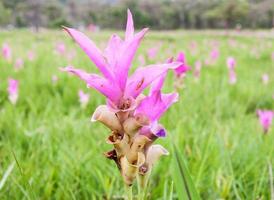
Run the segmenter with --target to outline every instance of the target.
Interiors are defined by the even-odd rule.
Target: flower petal
[[[111,79],[113,77],[107,66],[107,64],[102,54],[102,53],[90,39],[84,34],[83,33],[71,28],[64,27],[64,30],[70,34],[72,38],[76,41],[83,50],[89,57],[99,69],[102,73],[107,79]]]
[[[160,64],[152,65],[145,67],[137,69],[134,74],[130,77],[127,83],[126,94],[126,95],[131,96],[134,98],[135,98],[150,84],[156,79],[160,76],[167,72],[168,69],[174,69],[178,67],[178,66],[182,64],[179,62],[175,62],[171,63],[165,64]]]
[[[88,87],[91,87],[95,89],[101,93],[109,99],[114,102],[117,102],[121,96],[122,94],[118,87],[117,87],[106,79],[95,74],[90,74],[82,70],[73,68],[74,67],[67,67],[63,69],[60,70],[69,72],[77,76],[86,82]]]
[[[136,107],[135,115],[138,114],[143,114],[147,116],[150,120],[152,122],[157,121],[161,116],[171,105],[177,101],[178,101],[178,93],[162,94],[161,93],[160,89],[159,91],[156,91],[151,95],[145,98],[137,108]]]
[[[127,11],[127,22],[125,35],[125,39],[126,41],[132,39],[134,32],[134,24],[133,20],[132,15],[129,9]]]

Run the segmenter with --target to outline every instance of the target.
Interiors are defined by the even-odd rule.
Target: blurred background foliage
[[[84,27],[90,24],[93,24],[101,28],[120,29],[123,22],[126,8],[130,8],[134,14],[136,28],[140,28],[146,26],[156,29],[180,29],[178,28],[193,29],[226,28],[272,28],[274,25],[274,0],[137,0],[70,0],[0,0],[0,27],[35,27],[37,30],[39,27],[56,28],[60,28],[60,25],[67,25],[77,27]]]

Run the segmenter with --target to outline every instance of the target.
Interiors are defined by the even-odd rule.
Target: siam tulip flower
[[[2,47],[2,55],[6,60],[10,61],[12,57],[12,51],[10,47],[7,43],[4,43]]]
[[[265,135],[268,132],[272,122],[272,118],[274,117],[274,112],[270,110],[257,110],[257,114],[259,118],[261,124],[263,128]]]
[[[113,149],[105,153],[106,158],[114,160],[121,174],[126,185],[130,187],[137,176],[144,177],[148,177],[146,172],[150,171],[156,160],[162,155],[167,155],[168,153],[162,146],[151,144],[159,137],[164,137],[166,132],[162,125],[159,124],[159,119],[172,104],[178,100],[178,93],[162,94],[161,91],[162,85],[169,69],[176,69],[184,63],[178,62],[171,62],[163,64],[157,64],[139,68],[128,78],[128,73],[132,63],[134,56],[141,41],[148,29],[144,29],[135,35],[131,12],[128,9],[128,16],[124,41],[118,35],[113,35],[110,39],[106,48],[103,52],[97,48],[93,42],[81,32],[71,28],[64,28],[86,53],[103,75],[91,74],[79,69],[76,69],[70,66],[62,69],[75,75],[86,82],[88,87],[91,87],[97,90],[105,96],[107,100],[107,105],[102,105],[98,106],[91,117],[91,121],[99,121],[111,130],[111,134],[106,139],[107,143],[113,145]],[[147,97],[142,94],[143,90],[151,85],[150,93]]]
[[[89,101],[89,94],[84,93],[81,89],[78,93],[79,99],[80,105],[81,103],[82,108],[85,108],[87,105]]]
[[[24,64],[24,62],[22,58],[17,58],[15,62],[15,63],[14,67],[16,71],[18,71],[23,68]]]
[[[227,60],[227,65],[228,69],[233,70],[235,69],[236,63],[235,59],[232,57],[228,57]]]
[[[146,63],[145,59],[143,55],[139,55],[138,58],[138,60],[141,66],[144,66]]]
[[[68,61],[72,61],[75,57],[76,56],[76,52],[73,50],[71,51],[69,51],[66,55],[66,57]]]
[[[180,52],[177,57],[177,60],[175,61],[182,62],[182,64],[174,70],[177,77],[184,76],[186,72],[190,70],[191,68],[191,67],[187,65],[185,55],[183,52]]]
[[[150,60],[153,60],[156,56],[158,52],[159,48],[157,47],[153,47],[147,50],[147,55]]]
[[[234,70],[229,70],[229,83],[232,85],[236,83],[237,82],[237,78],[236,74]]]
[[[9,95],[9,99],[11,103],[15,105],[17,101],[18,97],[18,86],[19,82],[17,80],[9,78],[8,81],[8,90],[7,88]]]
[[[58,54],[63,55],[65,53],[66,49],[66,47],[64,43],[62,42],[60,42],[56,44],[55,49]]]
[[[200,78],[200,76],[202,65],[201,61],[197,61],[195,62],[194,77],[196,81]]]
[[[118,35],[113,35],[109,41],[108,45],[104,52],[100,51],[91,40],[82,33],[72,28],[64,28],[80,46],[99,69],[103,75],[103,77],[96,74],[90,74],[82,70],[73,68],[74,67],[69,66],[62,70],[64,70],[74,74],[86,82],[88,87],[94,88],[107,97],[107,103],[110,108],[117,113],[121,111],[126,113],[136,107],[136,103],[135,100],[148,85],[155,79],[164,73],[169,69],[173,69],[179,66],[181,64],[177,62],[165,64],[159,64],[151,65],[146,67],[138,68],[131,77],[128,78],[128,73],[135,53],[141,41],[148,29],[144,29],[135,35],[131,13],[128,11],[128,20],[124,42]]]
[[[52,79],[51,77],[52,81],[52,84],[55,85],[57,83],[58,79],[59,78],[55,75],[52,75]]]
[[[237,82],[237,78],[235,70],[236,64],[236,62],[234,58],[232,57],[228,57],[227,60],[227,66],[229,70],[229,83],[233,85],[234,84]]]
[[[27,58],[28,56],[29,61],[33,61],[35,57],[35,53],[32,51],[28,51]]]
[[[264,85],[267,85],[269,81],[269,77],[268,74],[263,74],[262,77],[262,81]]]
[[[273,51],[271,57],[274,62],[274,53]]]
[[[216,48],[214,48],[210,53],[211,60],[214,62],[218,59],[219,55],[219,50]]]

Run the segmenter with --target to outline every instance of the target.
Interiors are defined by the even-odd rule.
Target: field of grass
[[[270,57],[274,51],[273,32],[259,32],[227,33],[223,31],[211,31],[189,32],[178,31],[174,32],[149,32],[142,44],[135,59],[133,69],[140,64],[138,56],[143,54],[147,64],[164,62],[169,56],[176,56],[179,51],[185,52],[188,64],[193,67],[185,78],[183,87],[179,89],[180,100],[170,108],[161,120],[168,132],[167,138],[155,141],[171,151],[172,143],[176,144],[185,160],[196,187],[202,199],[257,199],[266,200],[271,199],[271,187],[273,191],[274,145],[274,129],[273,125],[268,133],[264,135],[256,114],[257,109],[274,109],[274,60]],[[23,30],[22,31],[0,32],[0,44],[7,43],[12,47],[13,59],[10,63],[0,56],[0,199],[118,199],[123,196],[124,190],[122,179],[114,163],[104,157],[103,153],[112,148],[104,142],[109,132],[102,124],[90,122],[90,118],[97,105],[105,103],[104,97],[92,89],[87,89],[84,83],[77,78],[60,71],[59,68],[70,65],[92,72],[97,70],[89,59],[67,34],[61,31],[42,31],[38,34]],[[153,170],[149,188],[149,199],[165,199],[172,193],[175,200],[178,192],[171,174],[175,173],[171,160],[173,156],[172,152],[168,157],[162,157]],[[7,84],[10,77],[19,80],[19,97],[16,105],[11,104],[8,99]],[[230,55],[236,59],[237,84],[229,84],[228,68],[225,61]],[[100,32],[88,34],[103,49],[111,32]],[[74,59],[68,59],[67,54],[63,55],[56,53],[55,48],[57,42],[65,42],[67,52],[76,51]],[[86,108],[82,109],[77,98],[80,89],[90,94],[90,100]],[[220,54],[216,61],[209,65],[203,64],[213,48],[218,48]],[[174,75],[171,71],[164,88],[165,93],[174,90]],[[147,50],[155,46],[160,48],[154,59],[147,59]],[[199,79],[193,76],[196,61],[203,62]],[[16,71],[14,65],[16,58],[23,58],[25,67]],[[262,84],[262,76],[266,72],[269,76],[269,84]],[[31,61],[26,58],[29,50],[34,52],[35,58]],[[53,84],[52,76],[59,78]]]

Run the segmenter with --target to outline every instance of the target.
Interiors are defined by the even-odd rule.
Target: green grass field
[[[202,199],[226,199],[269,200],[273,191],[274,155],[274,129],[273,124],[268,135],[264,135],[256,114],[257,109],[274,109],[274,61],[270,57],[274,51],[273,32],[259,32],[227,33],[223,31],[185,32],[151,32],[147,34],[135,59],[133,69],[139,65],[138,55],[144,55],[147,64],[164,62],[169,56],[176,56],[180,50],[186,53],[188,64],[193,67],[184,80],[184,87],[179,90],[180,99],[164,116],[161,121],[168,131],[168,137],[155,141],[171,151],[173,142],[179,147],[181,155],[185,159],[195,185]],[[109,132],[102,124],[90,122],[90,118],[97,105],[105,103],[104,97],[92,89],[87,89],[84,83],[77,78],[60,71],[59,67],[70,65],[90,71],[97,71],[93,64],[77,45],[63,31],[43,31],[37,34],[22,29],[22,31],[0,32],[0,46],[5,42],[9,43],[13,51],[13,63],[0,58],[0,184],[0,199],[121,199],[125,193],[121,176],[114,163],[106,159],[102,154],[113,147],[104,142]],[[172,177],[175,172],[171,161],[173,156],[172,152],[168,157],[161,158],[154,169],[150,182],[149,199],[168,199],[172,193],[173,200],[177,198],[177,189]],[[221,53],[215,64],[207,66],[203,64],[199,81],[194,79],[193,72],[195,62],[199,60],[203,62],[208,56],[215,42]],[[19,80],[19,97],[16,105],[12,105],[8,100],[7,81],[9,77]],[[228,71],[225,60],[232,55],[236,60],[237,83],[233,85],[228,84]],[[66,45],[66,51],[76,50],[76,57],[71,61],[54,51],[56,43],[63,41]],[[89,35],[102,49],[112,32],[89,33]],[[90,101],[86,109],[81,108],[78,99],[78,92],[81,89],[90,94]],[[165,93],[173,91],[174,75],[170,72],[164,89]],[[148,49],[157,45],[161,47],[153,60],[147,59],[146,54]],[[24,59],[24,68],[19,71],[14,70],[14,61],[19,57]],[[36,53],[34,61],[29,61],[26,56],[29,49]],[[269,74],[269,85],[263,85],[261,78],[264,73]],[[53,74],[59,78],[55,85],[51,82]],[[197,44],[196,50],[191,51],[193,41]]]

